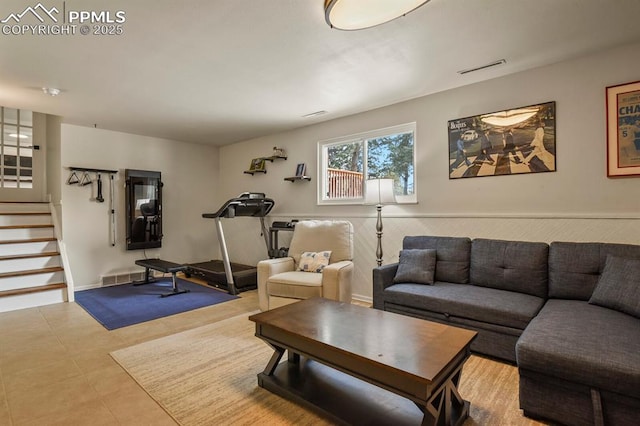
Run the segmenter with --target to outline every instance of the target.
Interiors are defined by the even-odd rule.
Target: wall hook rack
[[[71,172],[66,184],[78,184],[83,187],[92,183],[92,179],[90,178],[89,173],[97,173],[99,177],[101,173],[102,174],[108,174],[113,181],[113,176],[119,172],[117,170],[99,169],[95,168],[77,167],[68,167]],[[101,183],[99,178],[98,181],[101,188]],[[75,172],[80,172],[81,177]]]
[[[99,169],[95,168],[77,167],[70,166],[68,170],[75,171],[87,172],[104,173],[112,174],[118,173],[118,170]]]
[[[112,247],[116,245],[116,231],[114,190],[115,188],[114,177],[118,172],[118,170],[92,168],[71,166],[67,168],[70,170],[70,175],[67,181],[68,185],[77,184],[83,186],[92,184],[93,182],[89,176],[89,173],[96,173],[97,189],[97,193],[95,198],[95,202],[102,203],[105,201],[102,191],[102,183],[101,174],[105,174],[108,175],[109,183],[109,205],[110,221],[109,225],[110,231],[110,242]],[[76,172],[79,172],[83,174],[82,178],[79,177]]]

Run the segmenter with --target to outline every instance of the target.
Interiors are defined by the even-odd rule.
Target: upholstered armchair
[[[353,225],[347,221],[327,221],[309,220],[296,223],[287,257],[260,261],[257,266],[259,306],[262,311],[268,310],[304,299],[318,297],[347,302],[351,302],[351,284],[354,266],[352,261],[353,257]],[[327,263],[329,264],[317,266],[316,259],[320,264]],[[327,251],[332,252],[328,256]],[[310,270],[321,272],[310,272]]]

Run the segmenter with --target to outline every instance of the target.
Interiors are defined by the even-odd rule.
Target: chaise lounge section
[[[473,352],[517,363],[520,376],[520,405],[526,415],[569,425],[633,425],[640,416],[640,246],[620,244],[555,242],[548,245],[544,243],[451,237],[405,237],[399,263],[373,269],[374,307],[478,331],[478,336],[472,347]]]
[[[640,416],[640,318],[602,305],[613,306],[605,299],[593,299],[595,287],[600,290],[605,278],[616,270],[609,268],[616,259],[640,259],[640,246],[619,244],[554,242],[550,244],[549,267],[549,299],[540,312],[530,323],[517,343],[516,351],[520,380],[520,406],[528,417],[538,417],[572,425],[636,425]],[[628,284],[630,280],[638,280],[638,271],[622,271],[623,265],[615,265]],[[635,286],[635,298],[639,301],[640,286]],[[611,281],[612,288],[620,288],[622,283]]]

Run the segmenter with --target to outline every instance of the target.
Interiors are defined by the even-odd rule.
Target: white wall
[[[62,117],[53,115],[46,115],[46,192],[49,196],[52,204],[57,207],[60,205],[62,184],[63,178],[61,174],[61,129]],[[65,182],[67,177],[64,177]]]
[[[46,115],[46,193],[52,208],[52,217],[58,232],[62,232],[61,214],[62,214],[61,208],[62,188],[63,182],[66,182],[67,176],[63,177],[61,162],[61,131],[62,117],[53,115]]]
[[[371,270],[375,265],[375,209],[367,206],[316,206],[317,176],[317,141],[414,121],[417,125],[416,151],[418,204],[384,207],[384,244],[386,264],[396,260],[403,236],[427,234],[544,241],[562,240],[640,243],[640,181],[636,178],[610,179],[606,177],[605,86],[638,80],[640,65],[640,45],[636,44],[549,66],[447,91],[352,116],[227,146],[220,148],[220,167],[221,197],[228,198],[248,190],[265,192],[277,202],[270,219],[339,217],[351,220],[356,230],[355,253],[356,271],[355,296],[364,299],[371,297]],[[447,120],[538,103],[556,100],[556,132],[557,172],[448,180],[448,163]],[[248,227],[246,220],[227,221],[228,235],[235,234],[237,243],[230,244],[231,260],[253,264],[265,256],[263,245],[253,229]],[[270,155],[273,145],[286,149],[289,156],[287,161],[267,164],[268,173],[254,176],[243,174],[253,157]],[[306,162],[313,182],[286,183],[283,178],[294,174],[295,164]]]
[[[125,188],[124,169],[135,169],[161,171],[163,184],[163,239],[161,248],[146,250],[146,257],[157,257],[180,263],[188,263],[208,260],[215,257],[216,236],[213,223],[201,217],[202,212],[216,211],[219,201],[217,194],[219,185],[217,169],[218,161],[218,149],[214,147],[63,124],[61,155],[63,183],[68,178],[68,166],[115,170],[119,171],[115,178],[115,199],[117,231],[117,243],[115,247],[110,246],[109,184],[108,175],[102,175],[105,203],[97,203],[95,199],[97,184],[84,187],[64,184],[62,190],[62,211],[63,235],[76,288],[99,285],[101,276],[143,271],[133,261],[145,257],[143,250],[127,251],[125,243]]]

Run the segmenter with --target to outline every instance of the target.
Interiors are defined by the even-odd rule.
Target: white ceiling
[[[178,140],[222,145],[349,115],[436,92],[564,60],[615,46],[640,40],[640,0],[433,0],[405,17],[371,29],[347,32],[331,29],[324,20],[323,0],[135,0],[105,0],[88,2],[80,0],[41,0],[44,7],[62,10],[125,11],[124,35],[103,36],[78,34],[69,36],[0,35],[0,104],[63,116],[63,122]],[[39,0],[3,0],[0,6],[0,20],[37,4]],[[508,64],[461,76],[456,72],[505,58]],[[42,86],[57,87],[63,92],[55,98],[42,94]],[[301,116],[322,109],[329,113],[312,119]],[[22,23],[38,24],[33,17],[25,16]]]

